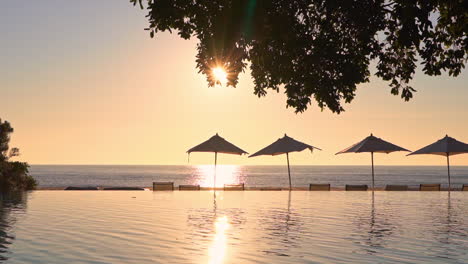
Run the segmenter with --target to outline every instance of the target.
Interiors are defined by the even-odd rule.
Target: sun
[[[217,83],[218,81],[221,85],[225,85],[227,82],[227,75],[226,71],[223,68],[219,67],[215,67],[217,68],[213,68],[212,71],[213,76],[215,79]]]

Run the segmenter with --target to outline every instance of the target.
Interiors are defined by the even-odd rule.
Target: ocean
[[[174,182],[176,186],[183,184],[195,184],[205,187],[213,186],[214,166],[210,165],[117,165],[31,165],[30,173],[37,179],[40,187],[45,188],[75,186],[93,186],[112,187],[123,186],[150,187],[154,181],[167,181]],[[371,166],[291,166],[292,183],[293,187],[305,187],[312,183],[329,183],[334,187],[342,187],[346,184],[366,184],[371,185]],[[218,165],[216,175],[216,186],[221,187],[225,184],[245,183],[246,187],[288,187],[287,166],[252,166]],[[439,183],[447,187],[447,168],[443,166],[375,166],[375,181],[376,187],[382,187],[388,184],[403,184],[411,186],[416,186],[422,183]],[[459,188],[463,183],[468,184],[468,166],[452,166],[451,171],[451,177],[452,187]]]

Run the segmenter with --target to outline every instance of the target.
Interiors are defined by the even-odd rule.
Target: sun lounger
[[[145,188],[135,187],[107,187],[102,190],[139,190],[143,191],[144,189]]]
[[[440,184],[420,184],[420,186],[419,190],[422,191],[440,191]]]
[[[280,191],[283,189],[279,187],[264,187],[259,189],[261,191]]]
[[[463,184],[462,189],[462,191],[468,191],[468,184]]]
[[[330,191],[330,184],[310,184],[309,187],[309,191]]]
[[[173,191],[174,189],[174,183],[172,182],[153,182],[153,191]]]
[[[225,183],[224,188],[225,192],[227,190],[243,190],[241,191],[245,190],[244,183],[240,184],[226,184]]]
[[[179,185],[179,190],[189,190],[187,191],[196,190],[200,190],[200,185]]]
[[[386,186],[385,190],[388,191],[406,191],[408,190],[408,186],[406,185],[386,185]]]
[[[97,187],[87,186],[82,187],[76,186],[70,186],[64,189],[65,190],[98,190],[98,188]]]
[[[368,186],[366,185],[346,185],[345,188],[346,191],[366,191],[368,190]]]

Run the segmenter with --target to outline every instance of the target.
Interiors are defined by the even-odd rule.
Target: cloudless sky
[[[418,91],[410,102],[404,102],[400,97],[391,95],[389,85],[373,76],[368,84],[360,85],[355,99],[342,114],[337,115],[312,105],[304,114],[295,114],[293,109],[286,107],[286,95],[272,91],[265,97],[260,99],[253,95],[253,84],[248,71],[242,75],[237,88],[216,87],[208,89],[205,77],[195,69],[196,39],[186,41],[168,33],[157,34],[155,39],[151,39],[147,31],[146,11],[133,6],[126,0],[90,0],[70,1],[48,0],[30,0],[26,1],[4,1],[0,9],[0,118],[10,121],[15,129],[11,145],[19,147],[22,153],[20,159],[33,164],[187,164],[186,150],[217,133],[252,154],[285,134],[323,149],[312,154],[308,151],[291,155],[291,164],[329,165],[338,164],[370,164],[369,154],[348,154],[335,156],[334,153],[359,141],[371,133],[408,149],[415,150],[439,139],[447,134],[468,143],[468,76],[465,70],[457,79],[448,76],[428,77],[418,72],[412,84]],[[406,157],[406,153],[376,154],[376,164],[389,165],[446,165],[443,157],[426,155]],[[221,154],[218,162],[228,164],[285,164],[285,156],[248,158]],[[190,164],[212,164],[213,154],[193,153]],[[452,165],[468,165],[468,154],[452,157]]]

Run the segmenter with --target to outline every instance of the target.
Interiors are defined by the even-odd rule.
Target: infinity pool
[[[13,263],[256,263],[468,263],[468,192],[394,192],[345,192],[270,191],[219,192],[215,193],[207,191],[187,192],[68,191],[38,191],[18,197],[4,197],[0,211],[0,262]]]

